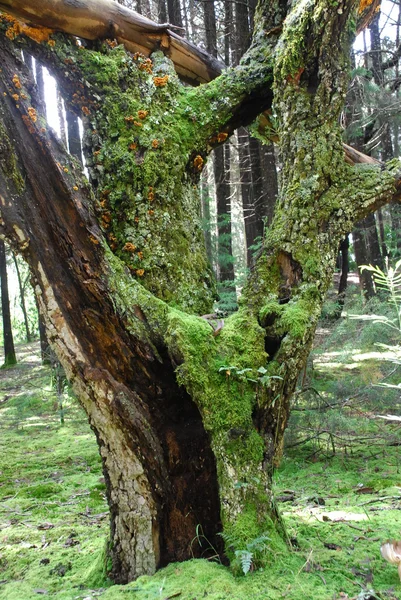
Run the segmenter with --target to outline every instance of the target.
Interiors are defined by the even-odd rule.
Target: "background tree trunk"
[[[0,269],[1,291],[2,320],[3,324],[4,363],[2,367],[8,367],[17,363],[12,330],[10,308],[7,271],[6,257],[5,242],[0,238]]]
[[[346,294],[348,280],[349,268],[349,236],[347,235],[341,242],[339,247],[340,265],[341,269],[338,290],[337,301],[338,305],[338,309],[335,314],[335,318],[340,318],[344,306]]]
[[[35,300],[37,308],[38,314],[38,326],[39,332],[40,346],[41,358],[42,364],[51,364],[51,359],[50,354],[51,350],[47,336],[46,328],[44,320],[40,312],[39,305],[35,295]]]
[[[32,337],[29,325],[29,322],[26,307],[25,298],[26,288],[22,281],[20,270],[17,258],[13,252],[13,260],[17,276],[20,298],[20,304],[23,315],[24,322],[26,334],[26,340],[29,344],[32,340]]]
[[[168,18],[170,23],[179,27],[178,34],[183,36],[183,26],[181,9],[180,0],[167,0]]]
[[[353,233],[353,242],[355,257],[355,259],[358,269],[360,284],[363,295],[368,300],[375,295],[375,290],[372,277],[369,272],[365,270],[361,270],[362,266],[371,264],[369,253],[368,255],[368,247],[365,238],[366,225],[362,222],[356,224]]]
[[[70,154],[74,155],[82,164],[82,147],[78,119],[76,115],[67,109],[66,111],[67,131],[68,147]]]

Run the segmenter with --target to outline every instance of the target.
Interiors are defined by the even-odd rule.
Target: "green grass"
[[[80,597],[83,589],[93,584],[99,585],[99,577],[93,570],[96,560],[103,553],[108,527],[108,519],[100,461],[95,441],[84,414],[72,398],[64,397],[65,425],[61,427],[57,400],[51,385],[51,370],[39,364],[36,346],[34,355],[27,350],[34,348],[25,346],[20,348],[23,361],[14,368],[0,371],[0,582],[0,598],[23,600],[40,596],[36,590],[46,590],[48,596],[63,599]]]
[[[334,416],[325,412],[300,410],[293,421],[289,438],[293,443],[303,438],[307,426],[314,430],[326,419],[325,426],[344,435],[343,428],[347,422],[348,447],[336,440],[334,451],[327,434],[289,450],[275,476],[275,492],[294,546],[291,552],[267,546],[268,567],[238,577],[219,564],[201,559],[170,565],[151,577],[143,577],[126,586],[113,585],[103,577],[104,552],[108,529],[105,489],[96,443],[85,416],[73,398],[67,395],[64,399],[65,423],[62,427],[48,367],[40,366],[35,345],[18,347],[21,361],[15,368],[0,371],[0,600],[24,600],[45,597],[61,600],[86,599],[185,600],[274,600],[284,598],[295,600],[322,600],[356,598],[363,590],[374,589],[378,598],[401,600],[401,586],[396,568],[380,557],[380,543],[389,538],[401,538],[401,479],[398,448],[387,444],[387,439],[396,440],[400,429],[396,425],[372,419],[374,399],[335,411]],[[323,366],[308,373],[308,381],[319,389],[320,401],[335,401],[369,387],[359,366],[358,375],[346,373],[341,385],[332,373],[325,376]],[[310,398],[300,394],[296,405],[301,409],[313,407],[315,393]],[[338,371],[345,373],[344,364],[339,362]],[[324,352],[324,348],[317,351],[314,361]],[[369,488],[366,493],[359,493],[362,488]]]

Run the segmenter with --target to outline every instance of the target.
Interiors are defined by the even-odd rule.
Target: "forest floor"
[[[295,400],[293,415],[287,437],[287,450],[273,487],[294,546],[291,552],[269,552],[268,540],[264,542],[269,566],[235,578],[230,570],[215,562],[196,560],[171,565],[151,577],[144,577],[126,586],[116,586],[103,578],[102,569],[108,522],[105,488],[95,439],[76,400],[66,392],[63,398],[64,425],[60,419],[60,407],[54,388],[51,368],[40,365],[38,344],[19,345],[17,349],[19,365],[0,372],[0,600],[28,600],[43,597],[65,600],[81,599],[188,600],[347,600],[401,600],[401,585],[396,566],[387,563],[380,557],[380,544],[388,539],[401,539],[401,480],[399,451],[401,423],[377,417],[386,414],[401,415],[400,392],[371,385],[386,376],[386,381],[401,381],[397,365],[384,360],[374,343],[382,337],[372,327],[346,317],[334,324],[329,319],[330,305],[318,336],[318,345],[312,354]],[[397,355],[396,350],[386,348],[390,358]]]

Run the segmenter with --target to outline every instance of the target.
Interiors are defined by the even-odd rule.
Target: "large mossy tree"
[[[70,3],[59,1],[1,0],[0,37],[0,188],[1,232],[29,263],[48,336],[86,412],[98,441],[106,479],[111,518],[110,547],[111,575],[121,583],[197,552],[194,539],[198,530],[227,558],[263,533],[275,544],[284,536],[271,494],[270,477],[280,456],[294,388],[309,351],[323,301],[332,276],[339,243],[359,219],[398,196],[398,165],[367,163],[342,145],[339,121],[348,85],[350,48],[356,30],[376,8],[346,0],[260,1],[252,44],[239,65],[217,76],[220,66],[164,27],[156,25],[109,1]],[[239,310],[217,326],[201,316],[211,312],[215,292],[199,222],[198,178],[212,149],[225,141],[236,127],[251,123],[264,111],[264,115],[253,127],[261,137],[278,139],[282,167],[280,189],[275,218],[241,296]],[[84,145],[91,183],[82,175],[81,168],[46,126],[32,79],[21,58],[21,49],[34,55],[55,74],[70,108],[85,119]],[[196,87],[182,85],[175,68],[182,78],[207,82]],[[265,115],[273,106],[274,130]],[[29,27],[13,17],[31,21]]]

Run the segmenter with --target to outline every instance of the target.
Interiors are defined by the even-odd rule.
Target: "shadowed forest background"
[[[105,542],[108,530],[106,488],[94,435],[66,380],[63,369],[48,344],[33,295],[28,267],[3,241],[0,245],[4,362],[0,377],[0,599],[19,600],[45,596],[62,600],[131,597],[140,600],[179,598],[185,600],[309,599],[401,600],[398,570],[381,559],[379,548],[384,540],[401,536],[400,422],[401,304],[401,205],[392,202],[359,222],[339,247],[336,274],[320,320],[313,349],[294,393],[283,461],[275,474],[273,490],[293,548],[288,555],[267,536],[256,536],[236,552],[230,570],[199,524],[191,544],[198,559],[170,565],[152,577],[142,577],[126,586],[112,585],[105,571]],[[227,316],[235,312],[245,278],[260,250],[264,232],[273,220],[281,166],[274,144],[261,143],[255,126],[242,127],[215,150],[201,176],[202,222],[209,261],[217,282],[213,314],[207,316],[217,336]],[[344,142],[380,162],[400,157],[401,3],[386,2],[356,43],[352,56],[352,78],[341,120]],[[175,24],[176,30],[228,66],[237,65],[250,44],[256,3],[252,1],[177,0],[139,1],[127,5],[155,22]],[[86,174],[96,179],[101,168],[96,160],[83,159],[83,124],[68,108],[57,85],[40,63],[24,51],[23,58],[33,73],[47,110],[48,120],[72,155],[83,164]],[[219,371],[227,386],[240,390],[250,379],[249,371],[227,363]],[[371,269],[360,269],[368,264],[378,268],[376,282]],[[267,372],[260,368],[257,376],[261,381]],[[274,117],[270,138],[274,140]]]

